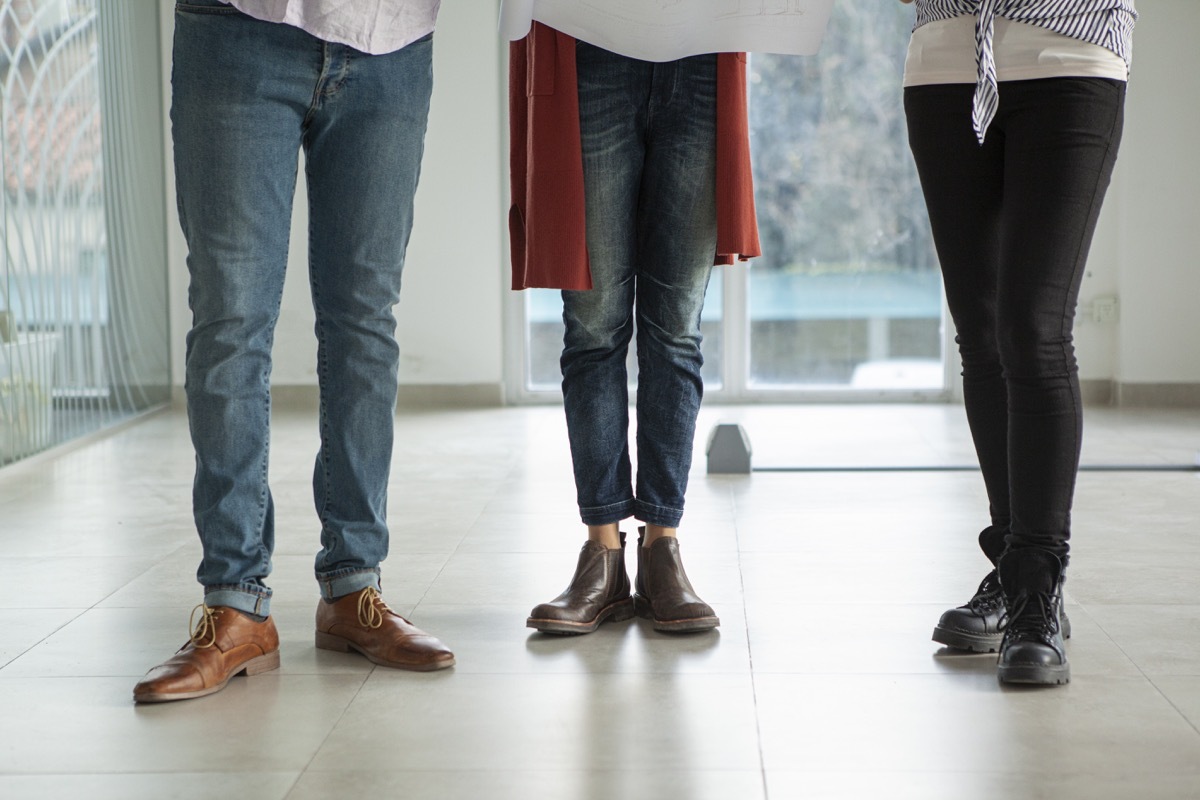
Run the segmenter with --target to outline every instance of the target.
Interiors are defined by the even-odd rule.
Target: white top
[[[813,55],[819,48],[834,0],[503,0],[499,27],[503,36],[514,41],[525,36],[534,20],[581,40],[628,57],[661,63],[704,53],[753,51]]]
[[[976,71],[975,89],[972,106],[972,124],[981,145],[998,108],[999,98],[995,37],[998,21],[1003,19],[1031,24],[1067,37],[1107,48],[1122,58],[1128,67],[1132,54],[1132,34],[1137,15],[1133,0],[915,0],[914,34],[926,26],[960,17],[972,19],[971,38],[974,44]]]
[[[1061,34],[1033,24],[996,18],[993,45],[997,81],[1024,80],[1060,77],[1095,77],[1128,80],[1128,65],[1124,59],[1110,49]],[[905,65],[904,86],[947,83],[976,83],[978,74],[975,37],[975,18],[966,15],[924,24],[913,32]]]
[[[348,45],[363,52],[375,55],[393,52],[434,31],[441,0],[225,0],[241,11],[257,19],[295,26],[322,40]]]

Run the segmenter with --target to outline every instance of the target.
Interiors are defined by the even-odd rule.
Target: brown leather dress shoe
[[[720,625],[719,619],[711,607],[698,597],[687,576],[681,561],[678,539],[671,537],[661,537],[648,548],[642,546],[646,530],[642,526],[639,530],[638,551],[638,569],[636,579],[635,607],[638,615],[651,621],[655,630],[669,632],[692,632],[710,630]]]
[[[546,633],[561,634],[582,634],[594,632],[603,622],[629,620],[634,615],[633,602],[630,596],[630,583],[624,564],[625,533],[620,533],[621,548],[610,549],[597,542],[588,541],[581,549],[575,573],[567,589],[554,600],[536,606],[527,620],[527,626]]]
[[[210,608],[202,604],[193,609],[192,633],[188,642],[166,662],[150,670],[134,689],[134,702],[147,703],[181,700],[209,695],[223,689],[231,677],[242,673],[250,677],[279,667],[279,638],[273,620],[269,617],[260,623],[231,608],[223,607]],[[198,610],[202,612],[199,620],[194,619]]]
[[[316,615],[316,648],[343,652],[356,651],[372,662],[387,667],[417,671],[432,671],[454,666],[455,656],[440,640],[418,628],[388,607],[374,587],[368,587],[358,592],[348,595],[332,603],[321,600]]]

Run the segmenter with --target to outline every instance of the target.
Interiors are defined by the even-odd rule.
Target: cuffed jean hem
[[[582,522],[586,525],[596,526],[617,523],[634,515],[635,502],[632,498],[622,502],[603,506],[589,507],[580,506],[580,514]]]
[[[253,591],[237,586],[214,586],[205,588],[204,601],[205,605],[212,607],[218,606],[231,608],[244,613],[262,616],[269,616],[270,608],[271,594],[269,590],[265,592],[261,589]]]
[[[381,587],[380,568],[369,570],[359,570],[343,571],[317,577],[322,599],[332,601],[370,587],[380,591]]]
[[[675,508],[652,505],[639,500],[634,500],[634,516],[644,523],[666,528],[677,528],[682,518],[683,508]]]

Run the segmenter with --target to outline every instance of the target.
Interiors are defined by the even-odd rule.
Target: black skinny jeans
[[[1072,329],[1086,259],[1122,134],[1125,82],[1096,78],[1053,78],[1000,83],[1000,106],[981,147],[971,126],[972,84],[951,84],[907,87],[904,98],[910,142],[923,189],[962,362],[966,413],[989,497],[992,524],[1008,530],[1007,546],[1043,548],[1066,560],[1069,548],[1070,516],[1081,443],[1082,413]]]

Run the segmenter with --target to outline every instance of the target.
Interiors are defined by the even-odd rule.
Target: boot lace
[[[1049,644],[1059,631],[1058,595],[1044,592],[1028,592],[1018,595],[1011,608],[1007,611],[1004,619],[1007,623],[1006,636],[1014,640],[1037,640]]]
[[[386,613],[396,613],[383,601],[379,591],[372,587],[368,587],[359,596],[357,613],[360,624],[364,627],[372,629],[377,629],[381,627]]]
[[[217,633],[216,628],[216,617],[221,613],[221,609],[213,609],[202,603],[193,608],[189,619],[190,641],[195,647],[202,649],[214,647]],[[198,620],[197,612],[201,612]]]
[[[975,594],[967,603],[967,608],[972,612],[981,616],[986,616],[992,612],[1003,607],[1004,602],[996,571],[992,570],[982,581]]]

